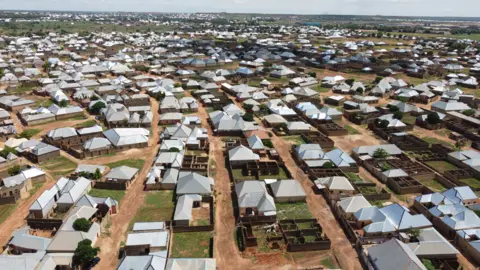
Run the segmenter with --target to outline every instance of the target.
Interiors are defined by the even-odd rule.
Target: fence
[[[15,204],[18,199],[19,201],[20,197],[18,194],[14,194],[14,196],[2,197],[0,197],[0,205],[9,204]]]
[[[31,218],[26,220],[29,227],[33,229],[48,230],[58,230],[62,224],[64,222],[60,219],[35,219]]]
[[[123,182],[101,182],[97,181],[99,182],[95,182],[94,187],[98,189],[102,189],[117,190],[126,190],[127,188],[127,183]]]

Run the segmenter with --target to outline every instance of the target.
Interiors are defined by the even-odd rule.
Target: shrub
[[[471,116],[475,114],[475,110],[471,109],[467,110],[466,110],[462,112],[463,114],[467,116]]]
[[[262,142],[264,146],[269,148],[273,148],[273,142],[272,144],[271,140],[267,139],[263,139]]]
[[[8,174],[11,176],[17,175],[21,172],[21,168],[20,165],[15,165],[11,167],[8,170]]]
[[[334,166],[332,162],[328,161],[329,162],[325,162],[322,167],[325,168],[333,168]]]
[[[87,219],[83,218],[78,218],[80,219],[76,219],[73,224],[73,228],[77,231],[89,232],[87,231],[89,230],[91,225],[89,221]]]
[[[429,114],[428,112],[427,118],[428,119],[426,119],[428,123],[434,125],[440,123],[441,120],[438,114],[434,112],[430,112]]]
[[[247,113],[243,116],[243,120],[250,122],[252,122],[254,119],[254,117],[252,113]]]
[[[399,111],[396,111],[395,113],[394,111],[393,118],[400,120],[402,119],[404,115],[403,112]]]
[[[79,242],[76,249],[74,253],[74,257],[75,261],[83,265],[93,260],[100,250],[100,248],[96,248],[92,247],[92,241],[88,239],[86,239]]]
[[[92,114],[99,114],[102,109],[105,108],[106,108],[106,106],[104,102],[96,102],[93,106],[89,108],[89,112]]]
[[[176,153],[180,152],[180,149],[179,149],[175,147],[171,147],[173,148],[169,148],[168,151],[169,152],[178,152]]]
[[[374,155],[375,158],[385,158],[389,156],[389,155],[383,148],[379,148],[375,150]]]

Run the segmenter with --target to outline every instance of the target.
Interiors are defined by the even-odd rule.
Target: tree
[[[80,219],[76,219],[73,224],[73,228],[77,231],[89,232],[87,231],[90,229],[91,225],[90,221],[84,218],[78,218]]]
[[[333,168],[333,163],[329,161],[327,162],[325,162],[322,167],[325,168]]]
[[[374,83],[375,84],[377,84],[384,78],[379,76],[375,78]]]
[[[245,113],[243,116],[243,120],[250,122],[254,120],[254,117],[252,113]]]
[[[46,61],[43,66],[44,71],[47,73],[49,72],[51,68],[51,64],[47,61]]]
[[[364,93],[364,89],[362,87],[358,87],[356,90],[356,94],[357,93],[361,95]]]
[[[264,146],[269,148],[273,148],[273,142],[272,144],[271,140],[267,139],[262,139],[262,142]]]
[[[414,239],[418,239],[418,238],[420,235],[420,230],[415,228],[410,228],[409,230],[408,228],[407,234],[411,237],[416,238]]]
[[[102,174],[98,168],[97,168],[94,173],[93,175],[93,179],[96,180],[100,179],[102,176]]]
[[[63,107],[67,107],[69,104],[68,100],[61,100],[58,104],[59,106],[63,108]]]
[[[455,147],[457,150],[461,150],[464,146],[465,147],[466,144],[464,140],[459,140],[455,143]]]
[[[403,112],[399,111],[397,111],[393,113],[393,118],[400,120],[402,120],[403,116],[404,116]]]
[[[399,111],[399,108],[395,106],[389,106],[389,111],[393,113]]]
[[[469,109],[462,112],[462,113],[467,116],[471,116],[475,114],[475,110],[471,109]]]
[[[11,167],[8,170],[8,174],[11,176],[17,175],[21,172],[21,168],[20,165],[15,165]]]
[[[348,79],[344,81],[346,82],[345,83],[351,86],[352,86],[355,81],[355,79]]]
[[[243,107],[246,111],[250,111],[248,112],[252,111],[253,107],[253,105],[251,104],[243,104]]]
[[[106,106],[104,102],[98,101],[100,102],[97,102],[92,106],[89,108],[89,112],[92,114],[99,114],[102,109],[105,108],[106,108]]]
[[[12,147],[5,146],[3,150],[0,151],[0,157],[1,155],[4,159],[5,158],[9,155],[8,154],[12,153],[16,155],[17,154],[17,150],[16,152],[15,148],[10,148]]]
[[[308,72],[308,75],[311,77],[316,78],[317,76],[316,72]]]
[[[88,239],[86,239],[79,242],[76,249],[74,253],[74,257],[75,261],[83,265],[93,260],[100,250],[100,248],[96,248],[92,247],[92,241]]]
[[[422,263],[425,267],[428,270],[435,270],[438,268],[435,268],[435,267],[431,261],[432,260],[426,259],[422,259]]]
[[[383,159],[388,157],[389,155],[387,151],[382,148],[379,148],[374,151],[374,156],[375,158],[379,158]]]
[[[434,112],[430,112],[430,114],[429,112],[426,119],[428,123],[432,125],[436,125],[436,124],[440,123],[441,120],[438,114],[439,113]]]
[[[378,119],[377,123],[377,127],[378,126],[381,128],[388,128],[389,123],[390,124],[388,120],[384,120]]]
[[[175,147],[172,147],[168,149],[168,152],[176,152],[176,153],[180,152],[180,149],[179,149]]]

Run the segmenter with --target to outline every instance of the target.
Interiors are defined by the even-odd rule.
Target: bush
[[[316,78],[317,76],[316,72],[308,72],[308,75],[311,77]]]
[[[389,155],[383,148],[379,148],[375,150],[374,155],[375,158],[385,158],[389,156]]]
[[[168,151],[169,152],[178,152],[176,153],[180,152],[180,149],[179,149],[175,147],[171,147],[173,148],[169,148]]]
[[[345,83],[351,86],[352,86],[355,81],[355,79],[348,79],[344,81],[346,82]]]
[[[399,108],[395,106],[390,106],[389,109],[389,111],[393,113],[399,111]]]
[[[322,167],[325,168],[333,168],[334,166],[332,162],[328,161],[329,162],[325,162]]]
[[[8,174],[11,176],[17,175],[21,172],[21,168],[20,165],[15,165],[11,167],[8,170]]]
[[[105,108],[106,108],[106,106],[104,102],[98,101],[100,102],[96,102],[93,106],[89,108],[89,112],[92,114],[99,114],[102,109]]]
[[[73,224],[73,228],[77,231],[89,232],[87,231],[90,229],[91,225],[90,221],[84,218],[78,218],[80,219],[76,219]]]
[[[21,138],[23,138],[30,139],[41,131],[42,130],[36,129],[26,129],[16,137]]]
[[[264,146],[269,148],[273,148],[273,142],[272,144],[271,140],[267,139],[263,139],[262,142]]]
[[[86,239],[79,242],[76,249],[74,253],[74,257],[75,261],[83,265],[89,262],[94,259],[100,250],[100,248],[95,248],[90,245],[92,245],[92,241],[88,239]]]
[[[441,120],[438,114],[434,112],[430,112],[429,114],[428,112],[427,118],[428,119],[426,119],[428,123],[434,125],[440,123]]]
[[[17,155],[17,151],[13,148],[7,146],[6,145],[4,149],[0,151],[0,157],[1,155],[4,159],[5,158],[7,157],[9,153],[13,153],[13,154]]]
[[[243,116],[243,120],[250,122],[254,121],[254,117],[252,113],[247,113]]]
[[[404,116],[403,112],[399,111],[396,111],[395,113],[394,111],[393,118],[400,120],[402,120],[403,116]]]
[[[467,110],[466,110],[462,112],[463,114],[467,116],[471,116],[475,114],[475,110],[471,109]]]
[[[389,124],[389,121],[387,120],[382,120],[378,119],[377,123],[377,127],[378,126],[382,128],[387,128]]]
[[[374,83],[374,84],[378,84],[383,78],[384,77],[379,76],[375,78]]]
[[[69,105],[69,101],[65,100],[63,100],[59,102],[58,105],[58,106],[63,108],[68,106]]]
[[[364,89],[362,87],[358,87],[356,90],[356,93],[360,94],[360,95],[364,93]]]

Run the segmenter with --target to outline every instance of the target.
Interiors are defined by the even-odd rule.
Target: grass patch
[[[44,183],[42,181],[41,183],[37,183],[33,184],[32,189],[29,190],[30,197],[31,196],[32,196],[42,187]]]
[[[41,129],[26,129],[22,131],[22,132],[16,137],[29,139],[41,132]]]
[[[362,182],[362,183],[364,182],[363,179],[361,179],[359,175],[356,174],[351,172],[349,172],[345,173],[345,174],[350,181],[351,182]]]
[[[45,169],[51,171],[53,171],[57,169],[67,170],[68,169],[76,169],[77,165],[76,163],[63,156],[59,156],[52,159],[46,161],[42,163],[41,164],[40,166]]]
[[[242,173],[242,169],[233,169],[232,172],[233,177],[238,180],[254,180],[255,178],[255,176],[244,176]]]
[[[457,168],[454,164],[444,161],[430,161],[425,163],[431,166],[429,167],[435,168],[438,172],[443,173],[446,171],[452,170],[456,170]]]
[[[372,206],[383,207],[385,203],[390,202],[389,200],[369,200],[369,201]]]
[[[344,125],[344,128],[348,131],[349,135],[356,135],[361,134],[360,132],[351,126],[349,125]]]
[[[37,106],[47,108],[51,106],[52,104],[53,106],[53,101],[50,99],[46,100],[38,100],[36,103]]]
[[[422,139],[430,144],[430,145],[435,144],[441,144],[446,145],[446,146],[451,148],[455,148],[453,144],[451,143],[446,142],[442,140],[436,139],[438,138],[428,137],[422,137]]]
[[[106,198],[109,197],[115,200],[120,203],[125,194],[125,191],[123,190],[116,190],[98,189],[94,188],[90,190],[89,195],[96,197]]]
[[[0,224],[2,223],[12,214],[16,207],[16,204],[6,204],[4,205],[0,205]]]
[[[335,267],[335,266],[330,257],[328,257],[324,259],[319,263],[325,267],[329,269],[334,269]]]
[[[131,229],[134,223],[139,222],[150,222],[167,221],[172,220],[174,210],[175,206],[174,205],[173,198],[174,192],[169,190],[164,191],[148,192],[145,198],[144,205],[140,208],[135,216],[132,220],[130,226]]]
[[[56,178],[58,177],[65,176],[69,175],[75,171],[75,169],[71,169],[63,171],[58,171],[52,172],[50,173],[52,177]]]
[[[84,122],[83,122],[76,125],[75,124],[75,128],[85,128],[92,127],[98,124],[97,123],[95,120],[89,120]]]
[[[173,243],[171,253],[171,258],[210,258],[211,251],[210,248],[210,243],[212,236],[211,232],[191,232],[187,233],[173,233]]]
[[[472,188],[477,189],[475,188],[480,188],[480,180],[479,180],[475,178],[467,178],[465,179],[459,179],[459,181],[466,184]]]
[[[405,123],[405,124],[414,125],[415,125],[416,121],[416,117],[409,114],[405,114],[401,121]]]
[[[297,202],[293,203],[276,203],[277,213],[277,220],[290,219],[308,219],[313,218],[313,216],[310,211],[306,202]]]
[[[28,92],[33,91],[34,86],[20,86],[12,90],[9,90],[9,93],[14,94],[20,94]]]
[[[300,136],[296,135],[298,136],[286,136],[282,138],[285,139],[285,140],[290,142],[298,146],[302,144],[306,144],[305,140]]]
[[[330,91],[330,88],[326,88],[319,85],[312,87],[310,87],[310,88],[315,91],[321,93],[326,93]]]
[[[446,189],[441,183],[434,179],[430,179],[432,180],[422,181],[420,182],[425,186],[426,186],[432,190],[432,191],[437,192],[442,192],[446,190]]]
[[[88,118],[82,113],[81,115],[71,116],[73,117],[62,119],[63,120],[69,120],[71,121],[74,120],[72,121],[77,120],[84,120]]]
[[[119,167],[122,166],[126,166],[136,168],[140,170],[141,170],[144,164],[144,160],[138,159],[130,159],[128,160],[121,160],[116,162],[108,163],[107,166],[111,168]]]

